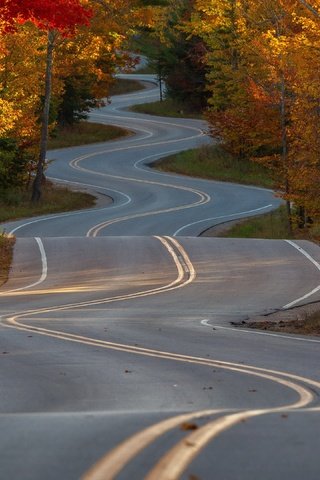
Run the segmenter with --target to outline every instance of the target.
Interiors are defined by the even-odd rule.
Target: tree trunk
[[[287,129],[287,122],[286,99],[286,88],[284,75],[285,74],[281,73],[281,80],[280,87],[281,91],[280,108],[281,135],[282,155],[282,161],[284,170],[285,178],[285,193],[288,195],[290,191],[289,177],[288,154]],[[287,200],[286,203],[288,218],[289,231],[292,232],[291,204],[290,200]]]
[[[304,206],[299,206],[298,211],[298,226],[300,229],[304,229],[306,225],[306,217],[305,210]]]
[[[36,175],[33,182],[32,201],[37,203],[40,199],[42,194],[42,186],[44,178],[44,166],[46,158],[48,135],[49,116],[51,95],[52,81],[53,54],[56,35],[55,31],[49,29],[48,33],[47,52],[46,62],[45,85],[45,90],[44,103],[41,121],[41,129],[40,146],[39,159],[38,159]]]

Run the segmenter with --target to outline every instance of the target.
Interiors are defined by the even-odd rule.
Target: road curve
[[[190,479],[319,479],[319,465],[317,448],[320,418],[319,337],[306,337],[240,329],[233,324],[255,315],[318,300],[320,295],[320,249],[310,242],[198,238],[199,233],[210,225],[276,207],[278,201],[270,191],[158,173],[149,168],[148,163],[170,151],[188,148],[210,141],[203,133],[205,125],[200,121],[151,118],[121,110],[134,102],[142,102],[157,96],[157,87],[152,87],[141,92],[113,99],[111,105],[91,115],[94,120],[121,125],[135,133],[122,141],[51,152],[50,176],[66,182],[76,182],[113,198],[113,204],[85,211],[12,222],[4,227],[17,235],[13,266],[9,281],[1,290],[0,378],[2,387],[0,398],[0,478],[43,479],[145,479],[149,480]]]
[[[102,144],[63,149],[49,152],[48,157],[50,161],[48,171],[49,176],[60,181],[88,188],[113,198],[113,205],[79,212],[47,216],[3,224],[7,232],[12,232],[18,236],[106,236],[143,235],[197,236],[210,226],[239,218],[269,211],[279,205],[279,199],[275,198],[271,191],[254,187],[234,185],[163,173],[150,168],[149,164],[168,154],[210,143],[211,139],[205,134],[207,127],[204,121],[188,119],[174,119],[142,115],[122,110],[132,104],[155,100],[158,96],[158,88],[150,82],[151,87],[141,92],[113,98],[111,104],[91,114],[91,119],[96,122],[119,125],[135,134],[123,139]]]

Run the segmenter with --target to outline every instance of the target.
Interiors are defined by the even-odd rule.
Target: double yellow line
[[[105,228],[113,224],[137,218],[142,218],[154,215],[179,211],[197,207],[209,203],[211,199],[210,195],[200,190],[189,187],[176,185],[152,180],[147,180],[131,177],[127,177],[99,172],[85,168],[78,164],[83,160],[91,157],[97,154],[88,154],[74,159],[68,164],[73,168],[82,172],[94,174],[98,176],[106,177],[119,180],[123,180],[132,182],[159,186],[192,193],[199,198],[195,202],[173,207],[146,212],[127,215],[125,216],[102,222],[88,230],[86,236],[96,236]],[[104,152],[98,152],[99,155]]]
[[[206,417],[219,414],[223,415],[194,430],[187,437],[180,441],[163,456],[148,473],[143,479],[148,480],[175,480],[179,479],[188,466],[207,444],[220,434],[241,422],[262,415],[291,411],[305,407],[313,401],[314,397],[311,391],[304,386],[295,382],[298,381],[308,385],[312,389],[320,389],[320,383],[307,378],[294,375],[279,371],[270,370],[227,362],[223,362],[197,357],[186,356],[163,352],[149,350],[145,353],[156,357],[202,365],[234,371],[245,374],[254,375],[264,379],[272,381],[295,391],[298,395],[298,400],[291,404],[274,408],[270,408],[231,412],[226,410],[219,410],[215,409],[199,411],[174,416],[152,425],[125,440],[111,451],[83,475],[82,480],[113,480],[126,466],[132,460],[146,448],[167,432],[180,427],[187,422],[191,422]]]
[[[176,239],[168,237],[155,237],[165,248],[175,263],[177,274],[176,279],[164,286],[121,296],[117,296],[84,302],[73,303],[57,306],[21,312],[2,320],[2,324],[10,328],[26,331],[30,331],[62,340],[138,355],[152,357],[164,360],[187,363],[222,369],[242,374],[256,376],[265,380],[274,382],[295,392],[298,399],[293,403],[275,408],[250,410],[245,411],[207,410],[182,414],[154,424],[132,436],[116,447],[84,475],[83,480],[112,480],[132,460],[143,450],[162,435],[186,422],[213,415],[222,414],[220,417],[208,422],[188,435],[186,439],[179,442],[160,459],[147,475],[146,480],[177,480],[191,462],[208,443],[222,432],[230,428],[243,420],[262,415],[290,410],[299,409],[310,405],[314,398],[312,390],[316,389],[320,390],[320,383],[311,379],[280,371],[270,370],[252,366],[181,354],[106,341],[79,335],[33,326],[22,322],[22,318],[45,313],[61,311],[154,295],[171,291],[189,285],[196,277],[196,272],[188,255],[182,246]]]
[[[175,239],[170,237],[166,237],[154,236],[165,248],[173,260],[177,270],[177,277],[168,284],[154,288],[123,295],[103,298],[95,300],[72,303],[51,307],[20,312],[17,314],[3,319],[2,323],[7,325],[21,326],[35,329],[40,332],[45,331],[52,331],[22,324],[17,321],[18,318],[26,317],[28,315],[35,315],[43,313],[62,311],[88,306],[105,304],[119,301],[123,301],[141,297],[150,296],[155,295],[184,287],[196,279],[196,272],[192,263],[187,253],[180,243]],[[30,289],[28,294],[41,293],[41,291],[34,292]],[[16,295],[24,293],[20,291]],[[53,331],[51,332],[58,333]]]

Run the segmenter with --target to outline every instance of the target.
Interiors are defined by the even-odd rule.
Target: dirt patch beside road
[[[12,259],[13,251],[15,240],[16,239],[12,237],[8,237],[4,235],[0,235],[0,286],[4,284],[7,281],[10,269]]]
[[[320,336],[320,302],[316,302],[308,305],[301,306],[286,310],[277,311],[271,314],[255,317],[250,320],[235,324],[240,327],[286,333]]]

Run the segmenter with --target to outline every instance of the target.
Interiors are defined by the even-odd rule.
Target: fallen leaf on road
[[[185,422],[180,425],[180,429],[184,431],[195,430],[199,428],[195,423],[187,422]]]

